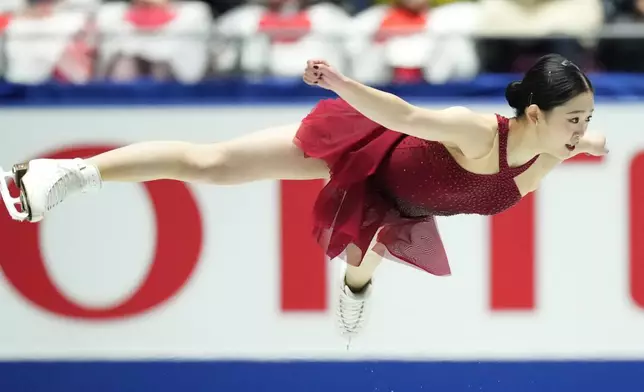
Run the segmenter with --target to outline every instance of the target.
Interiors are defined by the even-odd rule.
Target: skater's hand
[[[609,151],[606,146],[606,139],[604,135],[593,133],[586,133],[582,138],[576,148],[575,153],[584,153],[596,156],[601,156],[606,155]]]
[[[328,90],[333,90],[347,81],[347,79],[343,74],[331,67],[329,63],[323,60],[308,60],[303,79],[308,84],[314,86],[318,86]]]

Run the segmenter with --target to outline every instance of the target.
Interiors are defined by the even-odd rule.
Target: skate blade
[[[29,219],[28,204],[22,188],[21,180],[28,168],[27,164],[14,165],[12,172],[5,172],[0,166],[0,171],[1,175],[0,180],[0,192],[3,201],[12,219],[19,221],[24,221]],[[7,180],[12,179],[20,190],[20,195],[17,197],[13,197],[10,193]],[[21,206],[22,212],[17,209],[17,205]]]

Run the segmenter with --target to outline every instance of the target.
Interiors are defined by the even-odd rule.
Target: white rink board
[[[644,150],[644,104],[598,104],[591,128],[606,133],[611,152],[602,166],[571,165],[558,168],[545,182],[538,195],[537,310],[530,313],[492,314],[487,307],[488,234],[485,218],[468,216],[439,220],[451,261],[454,276],[440,279],[390,262],[379,270],[371,321],[363,336],[354,342],[350,352],[337,336],[331,310],[323,314],[282,314],[279,310],[279,259],[278,196],[276,183],[264,182],[235,187],[192,186],[204,224],[205,245],[196,272],[177,297],[149,313],[120,321],[86,321],[64,318],[43,311],[25,300],[1,276],[0,295],[3,322],[0,331],[0,359],[33,358],[253,358],[259,359],[304,358],[329,359],[358,358],[450,359],[595,358],[644,358],[644,310],[637,307],[630,298],[628,284],[628,193],[629,163],[638,150]],[[105,306],[124,300],[146,274],[154,245],[155,230],[152,209],[140,186],[127,184],[109,184],[97,195],[76,198],[60,207],[41,226],[41,250],[47,261],[47,268],[60,290],[77,302],[91,306]],[[255,130],[297,121],[309,112],[311,106],[185,107],[168,108],[2,109],[4,135],[0,144],[0,163],[3,167],[67,145],[127,143],[155,139],[178,139],[205,143],[230,138]],[[21,256],[11,244],[4,244],[1,258]],[[511,115],[503,106],[482,106],[472,108]]]

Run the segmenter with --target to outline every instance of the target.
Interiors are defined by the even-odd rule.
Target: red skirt
[[[303,120],[293,142],[308,156],[326,161],[330,171],[330,180],[321,191],[314,204],[314,235],[330,259],[340,256],[350,243],[356,245],[365,255],[377,234],[377,243],[384,245],[388,254],[379,252],[382,256],[414,266],[435,275],[447,275],[451,273],[446,254],[433,216],[414,219],[402,217],[393,202],[382,196],[382,185],[375,180],[376,171],[392,150],[406,135],[387,129],[367,118],[341,99],[322,100]],[[361,260],[347,260],[355,265],[361,264]]]

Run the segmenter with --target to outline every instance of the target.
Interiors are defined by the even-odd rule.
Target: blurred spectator
[[[305,61],[310,58],[324,58],[357,79],[370,84],[430,82],[434,84],[472,78],[480,72],[521,72],[545,52],[559,52],[586,69],[599,63],[607,71],[644,73],[644,0],[374,0],[364,0],[372,5],[352,18],[341,4],[363,0],[251,0],[229,10],[238,0],[2,0],[0,6],[0,45],[5,48],[0,70],[8,81],[32,84],[53,81],[68,83],[85,83],[95,78],[123,82],[145,79],[196,83],[213,74],[235,74],[299,78]],[[596,38],[601,30],[612,38]],[[224,14],[214,20],[212,9]]]
[[[59,9],[64,10],[69,10],[84,11],[93,14],[96,12],[102,3],[102,0],[64,0],[60,2]]]
[[[592,37],[600,31],[603,21],[603,16],[601,0],[481,0],[483,14],[480,33],[491,38],[481,40],[480,52],[485,72],[522,72],[540,55],[551,52],[560,53],[581,66],[589,66],[590,53],[585,45],[584,38]]]
[[[13,13],[18,12],[26,7],[27,0],[2,0],[0,3],[0,14],[9,14]]]
[[[644,0],[604,0],[606,16],[606,21],[611,25],[609,31],[613,31],[616,33],[621,33],[628,38],[610,38],[602,39],[598,47],[597,53],[601,63],[606,71],[621,72],[644,72],[644,37],[644,4]],[[628,37],[629,33],[633,36]]]
[[[603,0],[603,2],[605,13],[605,20],[609,23],[624,22],[641,21],[642,17],[644,14],[644,1],[640,0]]]
[[[243,2],[240,0],[203,0],[208,5],[213,16],[217,16],[222,14],[240,5]]]
[[[101,39],[100,45],[98,75],[102,78],[108,78],[114,81],[125,82],[145,78],[161,81],[174,80],[186,83],[194,83],[203,79],[208,69],[208,58],[207,53],[212,22],[212,16],[206,4],[198,1],[144,0],[133,0],[129,3],[123,2],[106,3],[100,8],[97,19],[97,25]]]
[[[87,12],[66,10],[71,4],[66,1],[44,0],[30,0],[22,7],[3,17],[3,23],[5,30],[5,79],[16,83],[35,84],[53,80],[61,82],[82,83],[89,81],[92,75],[93,47],[90,19]]]
[[[217,21],[217,32],[222,40],[213,48],[217,72],[223,73],[240,72],[253,75],[269,75],[283,77],[300,77],[306,60],[313,58],[325,58],[340,69],[344,68],[344,55],[340,48],[350,20],[348,13],[335,4],[324,2],[312,3],[305,0],[268,0],[258,4],[246,4],[230,11],[220,17]]]
[[[394,0],[391,5],[378,5],[358,14],[355,18],[348,39],[348,51],[351,57],[352,73],[356,78],[367,83],[408,82],[428,81],[432,83],[442,83],[454,80],[475,77],[479,68],[475,42],[471,35],[476,30],[479,10],[477,3],[458,1],[442,1],[447,4],[434,7],[426,0]]]

